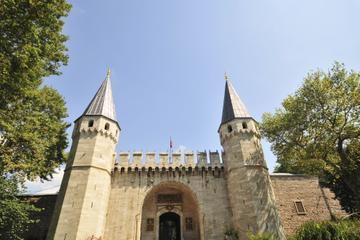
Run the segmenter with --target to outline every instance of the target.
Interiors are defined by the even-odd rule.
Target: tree
[[[303,84],[294,94],[289,96],[283,101],[281,109],[276,109],[274,114],[264,113],[261,128],[262,134],[270,141],[273,152],[277,157],[277,172],[301,173],[319,176],[322,182],[333,190],[344,208],[350,212],[360,212],[360,73],[352,71],[347,71],[343,64],[335,63],[329,72],[318,71],[311,73],[306,76]]]
[[[0,6],[0,131],[6,141],[0,149],[0,171],[1,177],[12,172],[32,179],[38,176],[44,178],[52,173],[53,169],[64,161],[63,150],[67,145],[66,134],[66,123],[64,119],[67,115],[64,100],[56,90],[42,85],[44,77],[60,74],[59,68],[67,62],[66,48],[64,44],[68,38],[61,33],[64,22],[62,18],[68,14],[71,6],[64,0],[45,1],[29,0],[4,0]]]
[[[36,221],[30,218],[30,213],[39,211],[40,209],[35,208],[34,206],[23,202],[17,197],[21,192],[18,187],[18,182],[16,178],[8,178],[0,177],[0,239],[22,239],[22,234],[28,230],[28,225]]]
[[[0,5],[0,155],[0,189],[10,189],[8,193],[0,196],[1,211],[0,216],[0,233],[7,234],[5,239],[17,239],[18,235],[11,231],[20,230],[29,219],[29,211],[34,210],[18,200],[16,186],[25,179],[33,179],[37,177],[45,179],[53,173],[54,169],[65,161],[63,152],[67,145],[66,129],[68,125],[65,121],[67,114],[64,99],[56,90],[43,84],[43,79],[52,75],[59,75],[61,66],[66,65],[68,60],[67,51],[65,44],[67,37],[61,33],[64,24],[63,19],[68,13],[71,6],[64,0],[43,1],[37,0],[3,0]],[[5,213],[12,213],[13,218],[18,220],[10,221]]]

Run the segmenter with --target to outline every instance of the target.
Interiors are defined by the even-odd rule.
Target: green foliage
[[[345,220],[337,222],[326,221],[322,222],[308,222],[303,225],[290,240],[360,240],[360,221],[353,221]]]
[[[68,38],[61,33],[64,23],[62,19],[69,13],[70,5],[64,0],[44,1],[34,0],[3,0],[0,5],[0,133],[3,139],[0,150],[0,176],[17,173],[16,175],[32,179],[38,176],[45,178],[58,166],[65,161],[63,151],[67,146],[66,133],[67,125],[64,120],[67,115],[64,100],[58,92],[50,87],[43,86],[43,78],[60,74],[59,68],[67,62],[65,42]]]
[[[67,116],[64,99],[56,90],[43,84],[43,79],[52,75],[59,75],[61,66],[67,64],[68,58],[65,45],[67,37],[61,33],[64,24],[63,17],[67,16],[71,6],[64,0],[41,1],[37,0],[2,0],[0,6],[0,14],[1,18],[0,25],[0,239],[21,239],[21,234],[26,231],[28,224],[33,222],[30,218],[30,213],[37,210],[18,199],[18,186],[25,178],[32,179],[39,177],[45,180],[65,159],[63,152],[67,145],[66,129],[68,124],[64,120]]]
[[[35,220],[29,218],[31,213],[41,211],[30,204],[20,201],[17,196],[21,193],[18,189],[18,182],[16,178],[8,178],[0,177],[0,239],[4,239],[13,240],[21,239],[22,234],[27,231],[28,225],[35,222]]]
[[[276,239],[273,234],[267,233],[260,233],[254,234],[250,232],[249,234],[248,232],[248,236],[249,240],[276,240]]]
[[[227,228],[226,229],[224,233],[224,240],[239,240],[238,232],[233,228],[229,227]]]
[[[278,159],[276,172],[302,173],[319,176],[325,185],[329,186],[333,190],[345,209],[350,212],[360,212],[360,74],[356,72],[348,72],[342,64],[336,63],[328,73],[319,70],[306,76],[303,84],[294,94],[289,96],[283,101],[281,109],[277,109],[274,114],[264,113],[261,128],[262,134],[269,140],[273,151]]]

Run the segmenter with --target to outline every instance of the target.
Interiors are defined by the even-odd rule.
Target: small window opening
[[[105,125],[105,130],[109,130],[110,126],[109,122],[108,124],[107,122]]]
[[[229,126],[228,124],[227,129],[230,134],[233,130],[232,126],[230,125]]]
[[[243,122],[242,125],[243,129],[247,129],[248,127],[246,122]]]
[[[88,127],[93,127],[94,123],[94,120],[90,120],[88,123]]]
[[[302,215],[306,214],[306,210],[305,209],[302,201],[296,201],[294,202],[296,210],[298,215]]]
[[[154,229],[154,219],[152,218],[148,218],[146,222],[147,223],[146,227],[146,231],[153,231]]]
[[[190,217],[189,217],[185,219],[186,227],[186,231],[193,231],[193,219]]]

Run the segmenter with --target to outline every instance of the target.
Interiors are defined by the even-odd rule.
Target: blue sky
[[[228,72],[238,93],[254,118],[260,121],[263,112],[273,112],[285,97],[292,93],[300,86],[305,75],[310,71],[320,68],[327,71],[335,60],[345,63],[349,69],[360,70],[360,0],[338,0],[256,0],[250,1],[236,0],[107,0],[72,0],[73,8],[66,20],[65,32],[70,38],[67,43],[70,59],[68,66],[63,68],[63,75],[48,79],[47,83],[57,88],[65,98],[69,113],[68,121],[71,122],[80,116],[105,77],[108,66],[112,71],[112,82],[117,114],[122,131],[117,151],[124,150],[160,151],[168,148],[170,135],[176,147],[183,146],[190,150],[212,150],[221,149],[217,132],[220,123],[224,90],[224,71]],[[263,141],[265,156],[270,169],[274,167],[275,159],[270,150],[269,144]]]

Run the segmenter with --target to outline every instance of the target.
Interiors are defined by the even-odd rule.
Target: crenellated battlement
[[[152,170],[165,171],[169,171],[179,169],[183,170],[196,169],[219,169],[223,168],[223,163],[221,154],[217,151],[211,152],[203,151],[199,151],[194,154],[194,152],[187,152],[183,153],[179,152],[170,153],[166,152],[148,152],[144,153],[140,151],[135,151],[131,153],[129,152],[120,152],[114,166],[114,170],[127,171],[148,171]]]
[[[226,83],[222,119],[218,131],[223,152],[213,151],[204,151],[146,152],[138,151],[114,153],[121,131],[116,115],[110,80],[110,71],[107,77],[84,112],[74,123],[72,153],[69,158],[58,197],[53,219],[47,238],[51,240],[102,238],[110,240],[115,239],[129,240],[134,239],[158,239],[160,235],[168,238],[165,233],[176,229],[176,238],[213,240],[222,239],[228,225],[238,232],[241,239],[248,239],[246,232],[267,232],[275,234],[276,239],[284,240],[280,219],[277,214],[277,208],[267,168],[264,160],[258,124],[247,111],[226,75]],[[171,217],[172,227],[166,223]]]

